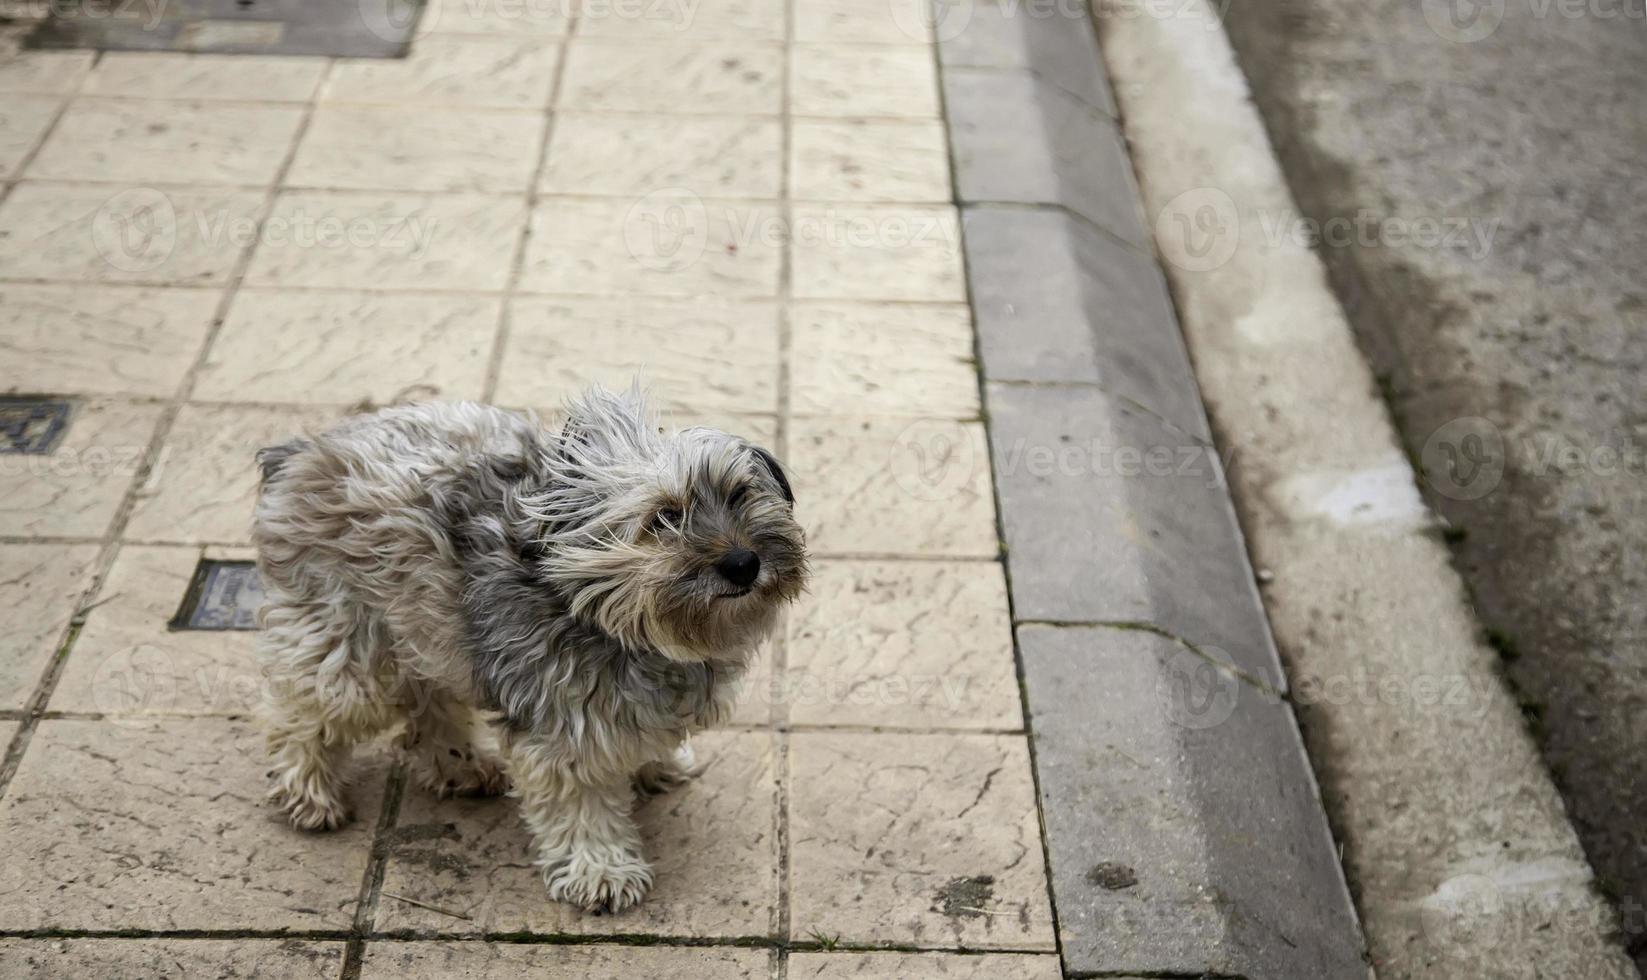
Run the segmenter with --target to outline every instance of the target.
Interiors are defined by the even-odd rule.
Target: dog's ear
[[[792,505],[796,502],[790,483],[782,466],[774,456],[763,448],[751,444],[750,448],[758,463],[767,473],[777,485],[785,500]]]

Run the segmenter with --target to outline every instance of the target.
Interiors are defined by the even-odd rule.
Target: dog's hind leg
[[[643,764],[635,774],[634,785],[638,792],[647,796],[661,795],[683,786],[701,772],[696,765],[693,751],[689,742],[682,741],[669,758]]]
[[[412,774],[425,788],[439,796],[489,796],[503,794],[510,784],[494,752],[477,743],[473,714],[467,706],[421,683],[413,688],[413,704],[409,706],[407,729],[399,744],[411,763]]]
[[[302,830],[331,830],[348,821],[350,815],[346,794],[349,764],[353,746],[379,732],[399,715],[398,705],[381,690],[371,672],[372,654],[360,647],[373,642],[372,631],[337,617],[334,607],[276,605],[267,608],[258,647],[267,686],[261,712],[271,760],[269,801],[284,813],[293,827]]]

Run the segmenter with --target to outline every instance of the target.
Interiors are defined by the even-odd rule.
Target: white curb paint
[[[1300,712],[1359,904],[1375,967],[1384,980],[1535,977],[1634,978],[1637,973],[1608,934],[1612,915],[1593,890],[1588,867],[1516,704],[1501,683],[1446,550],[1438,540],[1372,378],[1315,254],[1295,236],[1263,234],[1278,218],[1298,214],[1220,24],[1203,0],[1188,0],[1144,15],[1099,18],[1100,33],[1142,187],[1146,212],[1174,287],[1187,340],[1214,425],[1242,462],[1230,471],[1254,563],[1275,573],[1264,594],[1276,637],[1294,677],[1330,693],[1346,678],[1371,677],[1375,696],[1300,699]],[[1412,693],[1451,681],[1470,694],[1467,706]]]
[[[1306,473],[1284,477],[1276,485],[1274,497],[1293,520],[1324,519],[1338,526],[1373,525],[1391,532],[1422,530],[1436,523],[1423,503],[1413,479],[1413,471],[1405,461],[1397,460],[1369,468],[1350,472]]]

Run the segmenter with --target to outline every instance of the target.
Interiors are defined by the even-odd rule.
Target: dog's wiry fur
[[[572,406],[563,432],[544,431],[532,418],[477,404],[417,404],[348,419],[329,431],[259,452],[264,477],[253,530],[266,591],[260,658],[268,684],[265,717],[274,764],[272,798],[299,828],[332,828],[347,820],[343,775],[351,746],[403,721],[401,743],[420,782],[438,793],[496,793],[511,785],[534,837],[550,895],[589,909],[621,909],[640,899],[652,881],[630,813],[636,790],[665,791],[691,775],[687,733],[724,719],[736,682],[782,607],[805,585],[806,559],[787,478],[771,455],[731,435],[702,427],[663,435],[636,395],[618,396],[596,388]],[[740,586],[722,563],[747,550],[760,560],[753,582]]]

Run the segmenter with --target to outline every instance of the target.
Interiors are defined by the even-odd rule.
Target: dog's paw
[[[653,869],[637,856],[621,852],[606,855],[586,851],[577,853],[544,869],[544,878],[551,898],[596,914],[620,912],[638,903],[650,889],[653,881]]]
[[[690,746],[684,743],[676,749],[672,760],[649,763],[642,766],[636,773],[633,780],[636,790],[644,796],[653,796],[668,793],[686,784],[702,772],[695,766],[695,757]]]
[[[317,790],[301,783],[293,784],[279,779],[267,794],[267,801],[282,812],[293,828],[302,831],[328,831],[338,829],[351,819],[347,804],[343,799]]]
[[[420,785],[439,798],[458,796],[473,797],[501,796],[510,789],[510,781],[500,762],[471,752],[467,757],[459,755],[439,760],[424,758],[414,759],[413,771]]]
[[[463,785],[467,787],[464,791],[467,795],[486,796],[501,796],[507,794],[511,787],[511,781],[501,763],[494,760],[479,760],[473,767],[471,773],[472,781]]]
[[[478,763],[426,779],[424,784],[439,798],[454,797],[492,797],[506,794],[510,787],[510,780],[501,767],[494,763]]]

